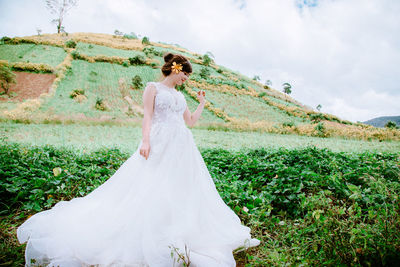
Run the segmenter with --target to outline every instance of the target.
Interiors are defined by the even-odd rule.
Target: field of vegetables
[[[124,67],[120,65],[100,62],[91,63],[81,60],[74,60],[71,67],[67,72],[66,78],[63,79],[57,89],[56,94],[52,97],[47,99],[40,108],[41,112],[50,110],[56,114],[72,114],[81,113],[88,117],[98,117],[105,114],[120,117],[127,117],[123,111],[123,107],[127,107],[127,103],[124,100],[119,88],[119,81],[122,77],[126,82],[129,85],[135,75],[139,75],[142,79],[144,84],[149,81],[154,81],[159,73],[159,71],[148,66]],[[87,102],[79,103],[70,98],[70,93],[76,89],[83,89],[87,98]],[[97,98],[101,98],[108,104],[110,109],[107,111],[101,111],[94,108]],[[142,90],[139,94],[130,95],[135,100],[141,99]],[[131,93],[133,90],[129,90]]]
[[[400,204],[398,196],[400,192],[400,153],[337,153],[324,149],[309,148],[293,149],[260,149],[236,152],[218,149],[201,149],[203,156],[221,197],[252,231],[252,235],[262,240],[260,246],[234,254],[238,264],[249,266],[346,266],[393,266],[400,261]],[[102,149],[85,153],[78,153],[74,150],[59,148],[52,146],[39,147],[8,143],[1,143],[0,148],[0,193],[2,201],[0,210],[1,228],[0,261],[16,266],[23,264],[25,246],[17,243],[15,229],[30,215],[50,208],[60,201],[67,201],[76,197],[83,197],[106,181],[130,155],[117,149]]]
[[[0,60],[7,60],[10,62],[19,62],[42,63],[47,64],[54,67],[61,63],[67,55],[63,48],[45,45],[25,44],[11,45],[4,44],[0,46]]]

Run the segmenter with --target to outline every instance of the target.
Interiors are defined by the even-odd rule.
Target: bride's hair
[[[182,70],[183,72],[192,73],[192,67],[188,59],[182,55],[169,53],[165,55],[164,54],[164,59],[165,63],[162,67],[162,72],[164,76],[167,76],[171,74],[171,67],[173,64],[174,61],[177,64],[181,64],[182,66]]]

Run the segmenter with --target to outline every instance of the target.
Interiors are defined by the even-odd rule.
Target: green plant
[[[0,62],[0,86],[4,91],[4,93],[8,95],[9,93],[9,89],[11,84],[16,83],[16,76],[11,70],[10,66],[6,63]]]
[[[70,94],[70,98],[74,98],[79,95],[85,95],[85,90],[83,89],[74,89]]]
[[[265,96],[268,94],[265,92],[261,92],[258,94],[258,98],[259,96],[260,98]]]
[[[209,66],[212,61],[211,57],[209,55],[205,54],[204,56],[203,54],[202,60],[203,58],[203,63],[205,66]]]
[[[388,121],[385,125],[386,128],[393,129],[398,129],[398,127],[395,122],[391,121]]]
[[[206,67],[202,67],[204,68],[201,68],[200,73],[201,74],[199,74],[201,78],[206,79],[208,78],[210,74],[210,70]]]
[[[127,39],[138,39],[137,35],[133,32],[129,33],[131,34],[124,34],[123,37]]]
[[[314,128],[316,131],[317,132],[316,135],[320,137],[327,137],[327,134],[326,129],[323,122],[319,122]]]
[[[127,60],[123,61],[122,66],[127,67],[129,67],[129,61],[125,61]]]
[[[140,55],[135,55],[135,56],[128,59],[131,65],[142,65],[146,64],[146,61],[144,57]]]
[[[132,79],[132,88],[139,90],[142,89],[143,86],[142,79],[139,75],[135,75]]]
[[[150,45],[150,43],[149,38],[145,36],[145,37],[142,38],[142,44],[146,45]]]
[[[79,59],[80,57],[79,51],[78,53],[76,50],[75,50],[71,52],[71,57],[72,55],[73,59]]]
[[[12,40],[12,38],[5,36],[4,36],[0,39],[0,43],[2,44],[6,44],[11,42]]]
[[[282,126],[285,127],[291,127],[295,126],[294,122],[289,121],[291,122],[286,122],[282,123]]]
[[[89,49],[93,49],[95,47],[91,44],[89,44],[88,47]]]
[[[76,44],[77,45],[75,41],[73,40],[69,40],[65,43],[66,47],[71,48],[76,48]]]
[[[106,104],[102,98],[97,98],[95,104],[95,108],[98,110],[102,111],[106,111],[108,109]]]
[[[147,55],[145,56],[150,56],[152,55],[161,57],[162,56],[163,56],[162,52],[160,51],[155,50],[154,47],[151,47],[147,46],[145,47],[144,47],[142,51]]]

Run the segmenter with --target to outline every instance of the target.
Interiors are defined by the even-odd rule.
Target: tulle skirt
[[[150,136],[151,144],[150,157],[146,160],[139,153],[139,149],[129,158],[120,167],[106,182],[84,197],[78,197],[68,201],[60,201],[52,208],[35,214],[26,220],[17,230],[17,236],[20,243],[27,243],[25,256],[26,266],[59,266],[63,267],[82,266],[143,266],[160,267],[183,266],[183,262],[190,262],[192,267],[236,266],[232,251],[240,247],[246,248],[259,245],[260,241],[250,237],[250,228],[242,225],[240,219],[222,200],[203,160],[195,144],[190,130],[184,124],[173,127],[161,123],[152,126]]]

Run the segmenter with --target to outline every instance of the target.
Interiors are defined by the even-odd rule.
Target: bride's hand
[[[148,143],[142,143],[140,150],[140,155],[142,155],[147,161],[148,155],[149,157],[150,148],[150,144]]]
[[[203,104],[205,103],[205,91],[201,90],[197,92],[197,97],[200,103]]]

